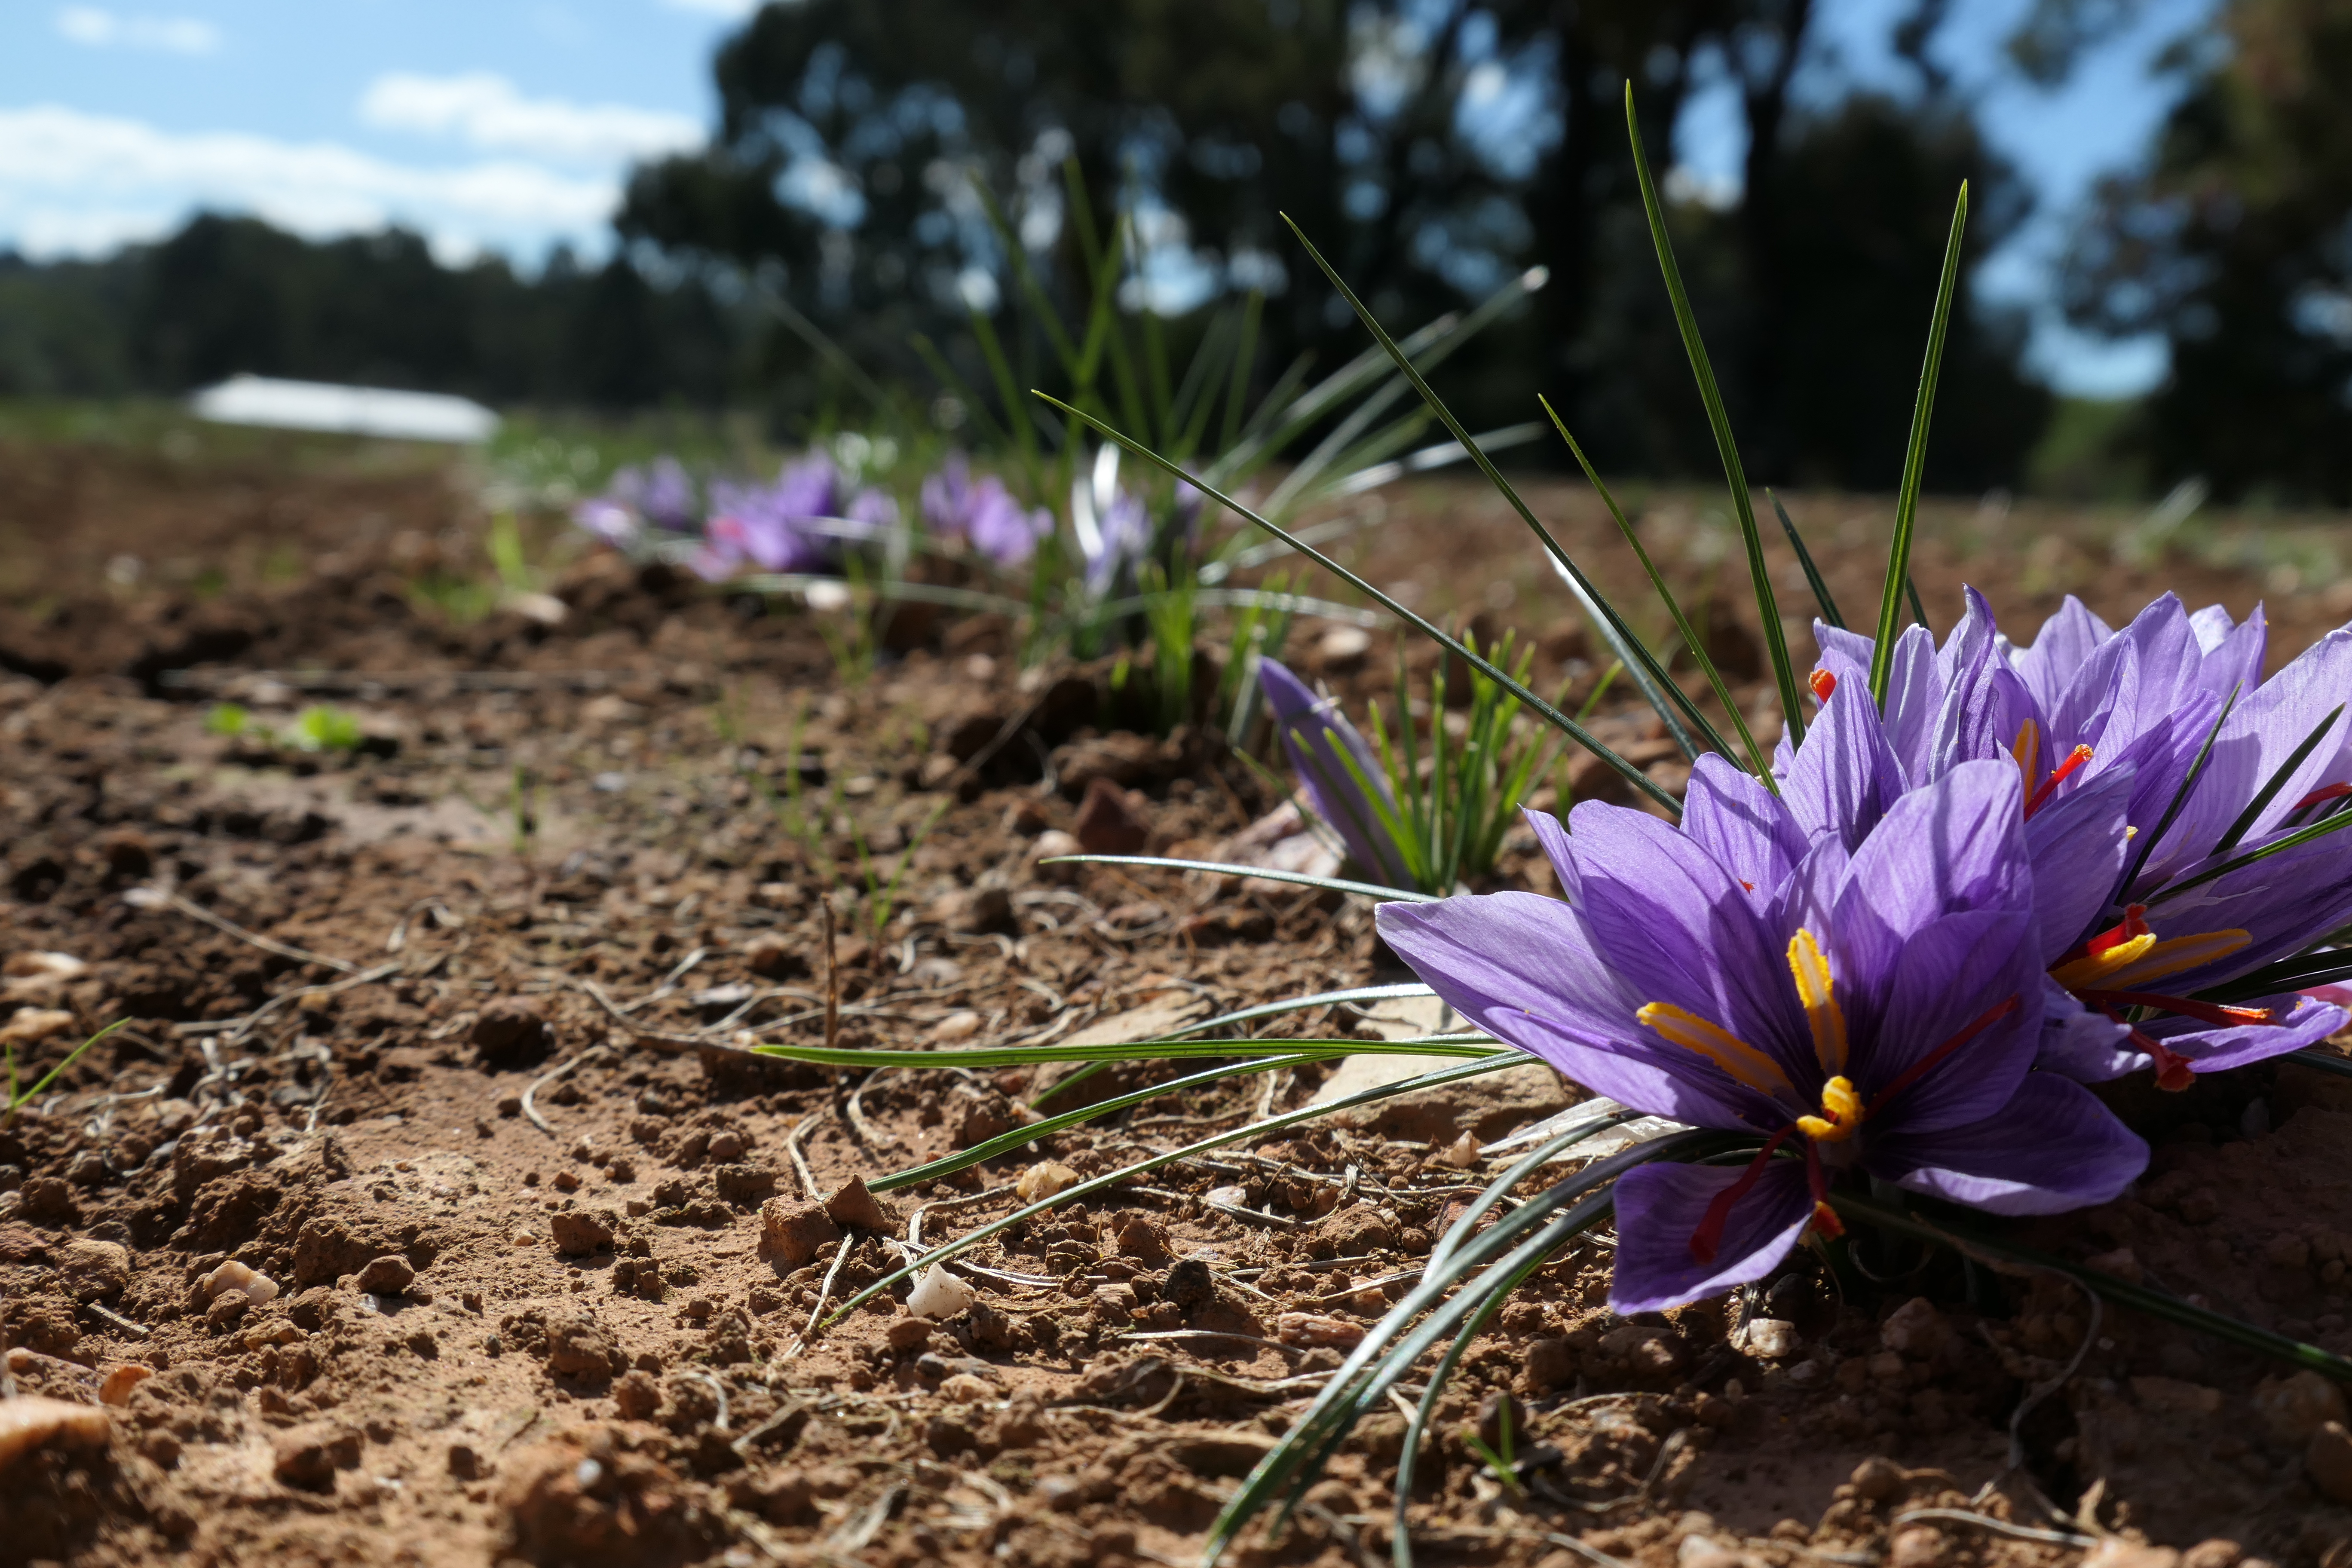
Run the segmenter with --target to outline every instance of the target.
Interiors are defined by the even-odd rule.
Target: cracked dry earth
[[[857,1184],[1174,1069],[1130,1064],[1055,1091],[1066,1072],[838,1074],[744,1056],[743,1040],[822,1038],[824,906],[835,909],[843,1041],[882,1046],[1147,1037],[1231,1008],[1388,976],[1363,911],[1294,890],[1036,865],[1062,834],[1207,852],[1272,805],[1251,770],[1202,741],[1126,735],[1099,670],[1021,679],[988,623],[900,627],[905,654],[844,690],[812,630],[592,558],[564,578],[565,620],[442,627],[397,592],[427,530],[472,522],[434,477],[300,492],[332,554],[298,585],[0,615],[0,1026],[35,1072],[121,1022],[0,1135],[0,1563],[1087,1564],[1192,1562],[1209,1521],[1503,1159],[1490,1150],[1577,1096],[1536,1067],[1218,1148],[982,1245],[945,1293],[888,1289],[813,1341],[811,1318],[882,1279],[908,1242],[963,1234],[1019,1198],[1334,1092],[1352,1064],[1160,1100],[958,1176],[873,1197]],[[1606,1311],[1606,1233],[1556,1258],[1494,1320],[1442,1402],[1408,1515],[1418,1562],[1577,1568],[1969,1568],[1980,1563],[2206,1568],[2352,1562],[2352,1447],[2334,1386],[2088,1300],[2069,1286],[1886,1251],[1875,1299],[1845,1299],[1804,1263],[1738,1300],[1627,1321]],[[2348,1352],[2352,1102],[2338,1081],[2284,1068],[2125,1104],[2158,1149],[2147,1179],[2116,1205],[2024,1227],[2022,1238]],[[1370,1412],[1278,1537],[1245,1536],[1233,1562],[1346,1564],[1386,1560],[1402,1413]],[[369,740],[351,757],[289,756],[206,733],[201,692],[231,694],[278,722],[309,694],[251,670],[341,669]],[[1331,640],[1301,659],[1345,690],[1385,686],[1388,653]],[[215,495],[184,474],[139,490],[118,512],[157,528]],[[1273,1034],[1395,1035],[1413,1019],[1326,1012],[1282,1019]],[[1466,1437],[1497,1438],[1507,1400],[1516,1439],[1507,1478],[1479,1463]],[[1498,883],[1553,890],[1529,844],[1517,844]],[[877,930],[858,843],[899,885]],[[1579,676],[1566,631],[1544,639],[1544,679]]]

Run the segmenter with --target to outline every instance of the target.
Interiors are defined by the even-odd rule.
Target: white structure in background
[[[459,443],[484,442],[499,429],[500,420],[493,411],[469,400],[453,395],[296,381],[241,374],[194,395],[190,405],[197,417],[214,422],[366,435],[397,439]]]

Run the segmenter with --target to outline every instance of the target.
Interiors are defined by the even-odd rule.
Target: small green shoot
[[[301,710],[291,724],[278,732],[277,741],[281,746],[306,752],[347,752],[357,751],[365,738],[357,720],[345,711],[329,705],[312,705]]]
[[[245,735],[251,724],[250,711],[239,703],[224,701],[213,705],[206,714],[205,727],[206,732],[217,736],[233,739]]]
[[[1497,1443],[1490,1447],[1475,1426],[1465,1429],[1462,1436],[1465,1447],[1477,1456],[1493,1479],[1514,1497],[1525,1495],[1517,1473],[1513,1426],[1514,1400],[1507,1394],[1496,1401]]]
[[[0,1047],[0,1059],[5,1061],[5,1107],[0,1113],[0,1127],[12,1126],[20,1108],[42,1093],[95,1044],[126,1026],[131,1020],[126,1017],[116,1021],[91,1036],[29,1088],[19,1090],[17,1066],[13,1041]]]
[[[538,814],[539,784],[535,773],[526,765],[517,764],[513,770],[509,805],[512,820],[512,850],[520,858],[528,858],[535,846],[540,826]]]

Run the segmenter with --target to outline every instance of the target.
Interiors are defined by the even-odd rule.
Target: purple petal
[[[2024,842],[2033,876],[2035,910],[2043,963],[2052,963],[2093,931],[2122,875],[2134,841],[2127,837],[2127,812],[2137,777],[2136,771],[2127,766],[2105,772],[2082,787],[2053,798],[2024,824]]]
[[[1671,1004],[1707,1020],[1778,1061],[1801,1083],[1819,1074],[1812,1046],[1787,968],[1784,941],[1773,940],[1734,875],[1685,835],[1643,812],[1588,801],[1572,811],[1570,846],[1579,871],[1580,910],[1589,921],[1595,948],[1638,1001]]]
[[[1405,858],[1383,822],[1382,808],[1394,809],[1385,773],[1370,746],[1339,711],[1336,699],[1318,698],[1276,659],[1260,658],[1259,681],[1291,761],[1317,816],[1339,834],[1358,864],[1392,887],[1414,887]]]
[[[1898,637],[1883,711],[1889,747],[1912,787],[1926,784],[1930,776],[1933,731],[1943,697],[1937,684],[1935,642],[1929,629],[1914,624]]]
[[[1669,1045],[1633,1018],[1642,999],[1630,995],[1594,954],[1584,921],[1566,903],[1524,892],[1453,898],[1431,904],[1382,903],[1375,913],[1379,931],[1393,951],[1456,1012],[1490,1034],[1551,1064],[1573,1081],[1636,1110],[1694,1124],[1732,1129],[1776,1129],[1788,1120],[1787,1109],[1738,1087],[1696,1054]]]
[[[2210,1072],[2245,1066],[2320,1043],[2343,1027],[2348,1016],[2343,1007],[2302,994],[2284,994],[2241,1005],[2274,1009],[2280,1020],[2273,1024],[2216,1027],[2190,1018],[2176,1016],[2140,1026],[2141,1031],[2177,1054],[2189,1058],[2195,1071]]]
[[[2037,1071],[2053,1072],[2084,1083],[2108,1081],[2149,1066],[2151,1058],[2130,1043],[2131,1027],[2083,1005],[2071,993],[2044,978],[2042,1032],[2033,1066]]]
[[[1811,725],[1786,776],[1786,808],[1811,841],[1835,835],[1851,849],[1859,847],[1902,791],[1903,780],[1868,689],[1866,673],[1848,664],[1837,654],[1824,654],[1823,662],[1838,678],[1838,684]]]
[[[2005,762],[1965,763],[1927,786],[1904,795],[1855,855],[1836,905],[1840,939],[1868,975],[1887,976],[1906,940],[1927,923],[1947,914],[1969,910],[2029,911],[2033,886],[2022,833],[2020,785],[2015,767]]]
[[[2249,945],[2211,964],[2164,978],[2161,989],[2176,995],[2222,983],[2302,951],[2352,919],[2352,826],[2296,847],[2278,853],[2151,906],[2149,919],[2160,937],[2170,937],[2235,929],[2249,932]]]
[[[1750,901],[1761,910],[1775,897],[1806,851],[1808,838],[1785,803],[1759,780],[1714,752],[1700,755],[1687,785],[1681,826],[1685,835],[1703,847],[1749,891]]]
[[[1929,1130],[1966,1123],[1997,1110],[2034,1061],[2041,1036],[2043,986],[2046,983],[2030,916],[2023,910],[1969,910],[1938,920],[1915,932],[1905,945],[1879,1001],[1858,984],[1845,1008],[1850,1035],[1870,1044],[1851,1074],[1877,1122]],[[1933,1061],[1881,1108],[1874,1103],[1914,1068]],[[2005,1004],[2014,1004],[2005,1015],[1985,1020]],[[1947,1045],[1965,1034],[1966,1042],[1948,1050]]]
[[[1874,1174],[1896,1180],[1906,1188],[2002,1215],[2053,1214],[2108,1201],[2120,1194],[2146,1168],[2149,1149],[2082,1085],[2051,1073],[2029,1073],[2005,1105],[1980,1121],[1929,1131],[1906,1129],[1869,1138],[1864,1164]]]
[[[2252,691],[2260,685],[2268,634],[2263,608],[2259,603],[2244,623],[2232,626],[2226,607],[2210,605],[2189,617],[2202,654],[2198,679],[2201,688],[2225,700],[2232,689]]]
[[[2044,711],[2054,711],[2060,698],[2093,651],[2114,636],[2113,630],[2090,611],[2074,595],[2067,595],[2060,610],[2044,622],[2033,642],[2015,661],[2015,668]]]
[[[1752,1188],[1732,1205],[1713,1259],[1703,1263],[1692,1254],[1691,1240],[1717,1196],[1744,1177],[1742,1169],[1656,1163],[1640,1166],[1618,1179],[1615,1189],[1617,1242],[1610,1305],[1621,1314],[1665,1310],[1759,1279],[1780,1263],[1795,1246],[1813,1215],[1813,1202],[1802,1161],[1777,1159],[1768,1162]]]
[[[1523,806],[1522,814],[1550,863],[1562,889],[1563,895],[1571,904],[1577,900],[1579,890],[1574,858],[1566,826],[1554,815]]]

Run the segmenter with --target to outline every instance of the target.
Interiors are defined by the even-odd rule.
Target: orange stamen
[[[2294,809],[2298,811],[2326,801],[2340,798],[2352,794],[2352,783],[2337,783],[2324,786],[2311,793],[2296,803]]]
[[[2040,809],[2066,778],[2094,758],[2094,752],[2089,746],[2077,744],[2064,761],[2053,770],[2050,775],[2033,793],[2024,805],[2023,816],[2029,818]]]
[[[2111,1013],[2116,1007],[2147,1006],[2189,1017],[2217,1026],[2232,1026],[2275,1024],[2278,1020],[2275,1009],[2236,1007],[2143,992],[2086,989],[2076,994],[2085,1004]]]
[[[1816,668],[1808,676],[1808,684],[1820,701],[1826,702],[1833,693],[1838,682],[1835,675],[1825,668]]]

